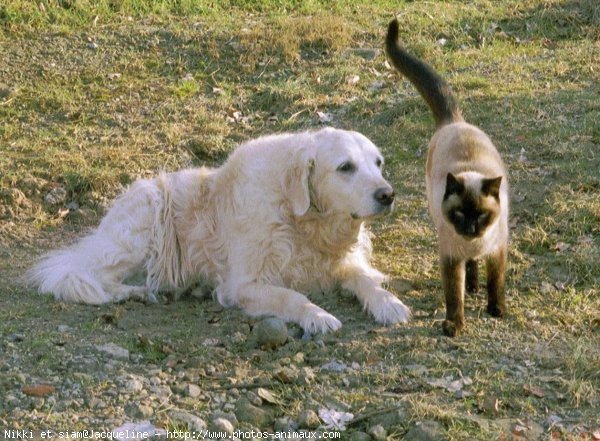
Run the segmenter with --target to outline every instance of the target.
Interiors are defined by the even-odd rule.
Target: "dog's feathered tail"
[[[458,105],[450,87],[436,71],[430,66],[421,60],[407,52],[398,40],[399,26],[397,19],[394,19],[389,25],[386,40],[386,51],[396,69],[410,80],[425,100],[432,111],[436,124],[438,128],[444,125],[454,122],[463,121]]]
[[[65,249],[51,252],[45,256],[25,274],[26,283],[30,286],[38,289],[39,293],[53,293],[56,299],[68,302],[94,304],[102,304],[112,301],[113,297],[103,289],[101,283],[86,270],[80,254],[76,249]]]

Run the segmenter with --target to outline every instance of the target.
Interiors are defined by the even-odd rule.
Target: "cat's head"
[[[456,176],[448,172],[445,192],[442,204],[442,212],[447,221],[452,224],[457,234],[469,239],[474,239],[484,235],[488,227],[494,223],[500,212],[500,188],[502,176],[494,178],[486,178],[479,175],[468,174]]]

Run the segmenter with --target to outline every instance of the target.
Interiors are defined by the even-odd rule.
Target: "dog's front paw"
[[[376,321],[385,325],[390,325],[400,323],[406,323],[409,321],[411,314],[410,309],[391,293],[382,289],[377,290],[367,307],[374,317]]]
[[[299,324],[307,334],[326,333],[330,331],[335,331],[341,328],[342,324],[338,319],[321,308],[313,304],[311,304],[306,306],[302,317]]]

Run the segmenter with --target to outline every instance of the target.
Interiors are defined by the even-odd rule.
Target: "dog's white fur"
[[[202,279],[215,288],[217,299],[221,304],[238,306],[251,315],[273,315],[298,324],[308,333],[335,331],[342,325],[339,320],[311,302],[301,292],[330,288],[336,283],[353,292],[378,322],[385,324],[407,322],[410,312],[404,304],[381,286],[385,276],[370,265],[371,242],[363,221],[391,210],[374,199],[376,189],[391,188],[382,176],[378,161],[382,161],[380,152],[367,138],[356,132],[327,128],[318,131],[267,136],[246,143],[237,148],[222,167],[215,169],[201,168],[163,174],[152,180],[138,180],[116,200],[96,231],[69,248],[48,253],[28,274],[28,278],[42,293],[51,292],[58,300],[96,304],[133,298],[152,299],[159,290],[182,289]],[[339,171],[338,167],[349,160],[357,168],[353,171]],[[142,274],[145,278],[144,286],[134,286],[131,281]]]

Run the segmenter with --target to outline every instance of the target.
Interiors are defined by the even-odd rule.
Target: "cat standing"
[[[464,291],[476,292],[478,288],[478,259],[485,259],[487,278],[487,312],[494,317],[501,317],[506,313],[505,284],[509,232],[508,228],[509,198],[507,174],[500,155],[487,135],[476,127],[465,122],[449,86],[432,67],[407,52],[398,41],[398,20],[393,20],[389,25],[386,41],[386,50],[396,69],[409,79],[426,101],[433,114],[437,129],[429,144],[426,168],[426,184],[430,215],[438,232],[441,275],[446,304],[446,318],[442,325],[444,335],[457,336],[465,326],[464,311]]]

